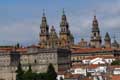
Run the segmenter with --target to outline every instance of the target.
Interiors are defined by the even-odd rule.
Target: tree
[[[40,73],[38,74],[37,75],[37,80],[49,80],[49,78],[47,74],[48,73]]]
[[[90,77],[91,75],[91,73],[89,72],[87,72],[87,77]]]
[[[52,64],[50,63],[47,70],[47,74],[48,80],[56,80],[57,74],[55,71],[55,70]]]
[[[16,80],[56,80],[57,74],[55,71],[55,70],[52,64],[49,64],[48,68],[46,73],[38,73],[40,74],[32,72],[31,64],[30,66],[29,64],[29,68],[26,72],[22,70],[21,64],[19,62],[19,64],[16,71],[17,75],[16,76]]]
[[[24,80],[34,80],[37,74],[32,72],[31,64],[30,66],[29,64],[29,69],[25,72],[23,76],[24,78]]]
[[[21,63],[19,62],[16,72],[17,73],[16,78],[16,80],[24,80],[23,73],[24,75],[24,71],[22,69]]]
[[[120,60],[116,60],[112,62],[111,65],[120,65]]]

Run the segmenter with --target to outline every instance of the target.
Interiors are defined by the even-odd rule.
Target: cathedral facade
[[[50,28],[50,33],[49,31],[49,27],[47,23],[47,19],[45,15],[45,13],[43,13],[42,21],[40,27],[40,31],[41,29],[40,34],[40,40],[39,44],[41,48],[68,48],[74,44],[74,38],[69,28],[69,24],[68,23],[67,18],[64,11],[63,12],[60,24],[60,27],[59,38],[55,30],[54,26],[52,26],[51,30]]]
[[[47,23],[47,19],[45,13],[43,12],[42,20],[40,26],[40,32],[39,36],[40,40],[38,45],[34,45],[23,48],[24,47],[14,47],[16,46],[10,47],[0,47],[0,80],[16,80],[16,72],[15,72],[17,69],[18,63],[21,63],[23,70],[28,70],[30,64],[31,66],[33,71],[36,72],[40,73],[41,72],[46,72],[49,63],[52,63],[54,67],[56,72],[62,71],[66,72],[70,68],[72,63],[82,61],[80,60],[89,56],[100,55],[104,56],[111,55],[120,56],[120,48],[118,43],[115,39],[111,45],[111,40],[110,36],[108,32],[105,34],[104,41],[104,45],[101,43],[103,42],[102,39],[100,32],[98,21],[96,17],[97,16],[94,16],[92,24],[92,27],[90,41],[86,41],[83,39],[78,43],[80,44],[74,44],[74,38],[69,28],[69,24],[67,20],[67,18],[64,11],[63,12],[60,24],[60,29],[59,36],[57,33],[53,25],[51,28],[52,29],[49,29],[49,25]],[[112,49],[114,48],[119,48],[118,50]],[[18,44],[17,46],[19,46]]]
[[[48,25],[46,16],[44,12],[43,13],[42,20],[40,25],[39,42],[39,46],[42,48],[71,48],[77,46],[81,48],[89,48],[87,47],[92,48],[111,48],[112,46],[117,47],[118,47],[119,44],[118,44],[116,40],[115,39],[112,45],[111,40],[111,38],[108,32],[106,32],[104,39],[103,41],[101,35],[99,25],[99,23],[97,19],[96,14],[93,18],[90,38],[90,41],[86,41],[83,39],[80,40],[82,41],[77,44],[74,44],[74,37],[69,28],[69,24],[67,20],[66,14],[65,13],[63,9],[63,13],[61,17],[60,27],[59,36],[57,33],[54,26],[52,25],[51,29],[49,29],[49,25]]]

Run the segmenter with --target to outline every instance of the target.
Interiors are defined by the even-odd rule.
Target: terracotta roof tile
[[[64,75],[66,79],[67,78],[77,78],[77,80],[80,76],[80,74],[74,74],[68,73]]]
[[[21,52],[27,52],[27,48],[20,48],[16,49],[16,51]]]
[[[87,78],[81,79],[84,80],[94,80],[91,78],[85,77]]]
[[[111,80],[120,80],[120,75],[112,75],[111,78]]]
[[[86,53],[91,52],[102,51],[100,50],[105,51],[112,51],[114,49],[110,48],[74,48],[70,50],[73,52],[71,53]]]

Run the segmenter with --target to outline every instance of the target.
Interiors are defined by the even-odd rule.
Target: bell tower
[[[96,19],[96,15],[95,14],[92,24],[92,28],[91,35],[90,46],[94,48],[100,48],[101,46],[102,39],[101,41],[101,39],[99,27],[97,17]]]
[[[59,32],[60,36],[60,46],[62,47],[66,47],[64,48],[70,47],[73,43],[74,45],[74,40],[73,36],[70,31],[69,29],[69,25],[67,21],[67,20],[64,9],[63,8],[63,12],[60,25],[60,34]]]
[[[39,45],[44,48],[46,48],[48,46],[49,32],[49,27],[47,23],[47,21],[44,10],[43,9],[43,13],[42,20],[40,26],[40,31],[41,29],[40,34],[40,40]]]

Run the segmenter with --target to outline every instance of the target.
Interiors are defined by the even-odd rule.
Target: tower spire
[[[41,27],[43,25],[47,25],[47,20],[45,14],[45,9],[43,9],[42,18]]]
[[[45,16],[45,9],[43,9],[43,16]]]
[[[98,31],[99,32],[98,19],[97,21],[96,15],[94,15],[92,25],[92,31],[95,32],[93,31]]]
[[[98,19],[97,21],[96,15],[94,15],[92,25],[92,29],[91,40],[90,45],[91,43],[91,47],[98,48],[102,47],[101,46],[101,37],[99,28],[98,23]]]
[[[49,27],[47,23],[47,19],[45,15],[45,10],[43,8],[42,22],[41,20],[40,28],[41,32],[40,30],[40,43],[39,41],[40,46],[45,47],[47,47],[48,43],[49,35]]]
[[[63,7],[63,13],[62,11],[63,15],[65,15],[65,11]]]
[[[63,7],[62,16],[62,20],[61,18],[62,22],[67,22],[67,18],[66,17],[64,8]]]
[[[72,39],[74,39],[69,29],[69,25],[67,19],[67,17],[66,17],[64,9],[63,8],[62,15],[60,25],[60,29],[61,27],[60,31],[59,35],[60,33],[60,46],[66,47],[67,48],[71,46],[74,42],[74,40]]]
[[[96,8],[94,11],[93,17],[94,15],[93,22],[93,27],[98,27],[98,23],[96,15]]]

